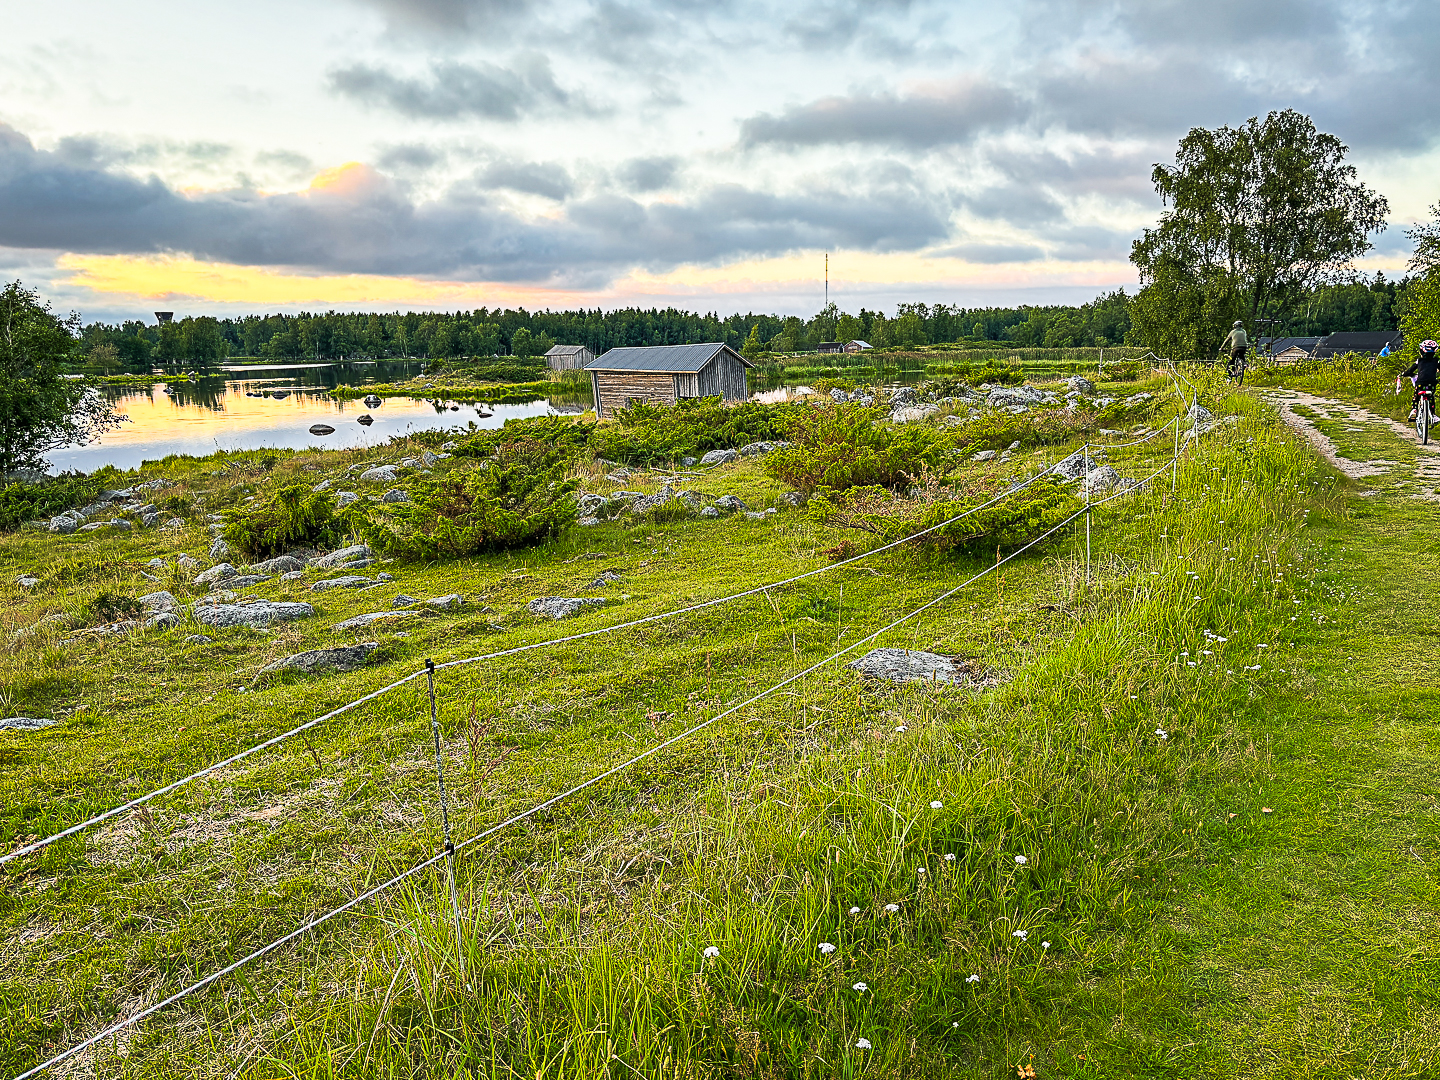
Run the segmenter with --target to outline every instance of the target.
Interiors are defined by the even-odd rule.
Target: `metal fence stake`
[[[1091,582],[1091,495],[1089,447],[1088,441],[1084,447],[1086,515],[1086,586],[1088,591]]]
[[[440,732],[438,724],[435,684],[435,665],[432,659],[425,659],[427,674],[431,723],[438,785],[442,814],[442,822],[449,884],[456,935],[457,949],[461,978],[465,976],[464,946],[454,869],[455,847],[452,840],[448,815],[448,799],[445,787]]]

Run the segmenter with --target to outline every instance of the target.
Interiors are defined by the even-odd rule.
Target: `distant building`
[[[1261,343],[1261,348],[1266,348],[1275,359],[1290,362],[1308,358],[1323,338],[1316,336],[1310,337],[1288,337]]]
[[[595,357],[593,352],[586,347],[577,345],[554,345],[545,355],[549,369],[554,371],[583,370]]]
[[[1377,354],[1388,344],[1392,353],[1399,351],[1403,344],[1403,335],[1398,331],[1386,331],[1384,332],[1351,332],[1331,334],[1322,339],[1314,349],[1312,355],[1316,358],[1326,358],[1351,352],[1366,354]]]
[[[154,313],[157,320],[157,324],[162,325],[168,324],[172,322],[174,316],[174,312],[168,311],[158,311]]]
[[[843,353],[845,350],[845,344],[838,341],[832,341],[828,342],[820,342],[816,351],[821,354],[834,353]]]
[[[679,399],[718,396],[728,403],[747,400],[746,370],[753,366],[728,345],[717,343],[702,344],[615,348],[588,362],[584,368],[591,376],[597,416],[608,417],[635,401],[657,404],[675,404]]]
[[[869,343],[862,340],[857,339],[849,342],[844,346],[844,353],[858,353],[873,349]]]

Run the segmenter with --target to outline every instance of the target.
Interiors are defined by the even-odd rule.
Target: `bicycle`
[[[1422,445],[1428,445],[1430,431],[1435,421],[1435,415],[1433,405],[1434,388],[1429,386],[1418,386],[1416,392],[1415,415],[1414,424],[1418,439]],[[1400,382],[1397,378],[1395,393],[1399,393]]]
[[[1246,354],[1242,353],[1237,356],[1232,354],[1226,361],[1226,372],[1227,378],[1233,381],[1238,386],[1243,385],[1246,362]]]

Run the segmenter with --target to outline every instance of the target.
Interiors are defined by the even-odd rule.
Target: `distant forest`
[[[1081,305],[968,308],[944,305],[900,304],[894,317],[863,309],[852,315],[832,304],[811,319],[761,314],[705,315],[668,308],[529,312],[524,309],[480,309],[450,313],[421,312],[252,315],[236,318],[189,317],[162,326],[129,320],[119,325],[92,323],[83,328],[81,350],[97,366],[144,370],[155,364],[173,367],[220,362],[229,357],[256,357],[284,361],[512,356],[540,357],[555,343],[586,346],[598,355],[614,347],[722,341],[738,349],[787,353],[813,350],[823,341],[861,339],[878,348],[954,343],[975,346],[1001,342],[1024,347],[1067,347],[1136,344],[1130,320],[1131,297],[1121,289]],[[1373,280],[1317,289],[1277,336],[1395,329],[1409,279],[1392,283],[1379,274]]]

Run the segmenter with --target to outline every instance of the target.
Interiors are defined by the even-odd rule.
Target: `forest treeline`
[[[722,341],[747,353],[812,351],[823,341],[863,340],[878,348],[952,343],[978,345],[1001,342],[1023,347],[1067,347],[1139,344],[1130,318],[1134,299],[1122,289],[1107,293],[1086,304],[972,308],[946,305],[900,304],[893,317],[862,308],[852,315],[832,303],[811,319],[752,313],[722,316],[667,309],[540,311],[478,308],[473,311],[246,315],[238,318],[189,317],[163,325],[127,321],[120,324],[90,323],[81,332],[81,351],[94,367],[138,370],[215,363],[238,356],[290,361],[511,356],[540,357],[555,343],[586,346],[598,355],[614,347]],[[1410,279],[1396,282],[1377,274],[1373,280],[1317,288],[1281,330],[1280,335],[1395,329]]]

